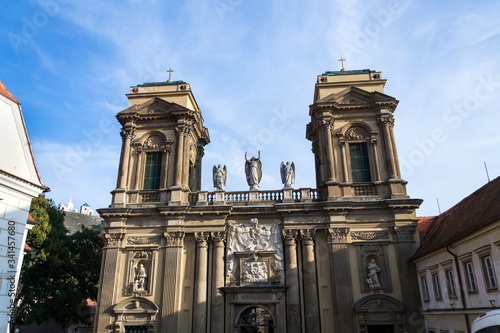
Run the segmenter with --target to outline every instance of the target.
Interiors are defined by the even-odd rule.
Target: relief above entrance
[[[255,218],[250,220],[250,224],[238,224],[233,221],[229,221],[229,226],[227,242],[227,276],[228,283],[245,284],[251,284],[256,283],[260,284],[274,282],[284,278],[283,261],[283,246],[281,236],[280,221],[276,220],[273,224],[259,225],[258,220]]]

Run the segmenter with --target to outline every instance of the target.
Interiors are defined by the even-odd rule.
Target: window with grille
[[[160,181],[162,158],[162,152],[147,152],[146,155],[145,167],[144,178],[144,190],[156,190],[160,188]]]
[[[354,183],[364,183],[371,182],[370,166],[368,152],[367,143],[350,143],[349,146],[350,157],[351,165],[352,179]]]

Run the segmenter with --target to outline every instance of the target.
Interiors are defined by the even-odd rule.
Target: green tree
[[[67,230],[64,226],[64,213],[58,210],[52,201],[41,196],[33,201],[30,211],[31,216],[41,224],[29,231],[28,243],[33,249],[25,257],[21,274],[19,297],[22,301],[17,314],[18,323],[25,325],[35,322],[39,324],[52,318],[63,327],[78,323],[88,323],[90,316],[90,310],[86,303],[87,298],[96,300],[100,269],[103,240],[97,231],[83,228],[78,232],[68,236]]]

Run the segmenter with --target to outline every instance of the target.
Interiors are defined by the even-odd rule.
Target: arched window
[[[370,136],[367,130],[360,126],[355,125],[351,127],[346,131],[345,138],[349,145],[349,151],[351,170],[352,183],[368,183],[372,181],[370,165],[369,151],[368,144]]]
[[[275,333],[275,326],[273,318],[271,314],[265,309],[257,306],[253,306],[248,308],[242,312],[239,318],[237,323],[238,327],[238,332],[243,333]]]
[[[161,135],[150,135],[145,141],[141,147],[145,154],[144,158],[143,183],[143,190],[157,190],[164,186],[162,180],[165,176],[162,172],[166,163],[165,153],[167,146],[167,142]]]

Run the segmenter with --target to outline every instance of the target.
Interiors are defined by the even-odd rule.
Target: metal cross
[[[169,70],[166,71],[169,73],[169,77],[167,82],[171,82],[171,76],[172,72],[174,72],[174,70],[172,70],[170,67]]]
[[[342,67],[341,71],[345,71],[344,65],[344,61],[346,61],[346,58],[345,60],[342,56],[338,61],[340,61],[342,66]]]

